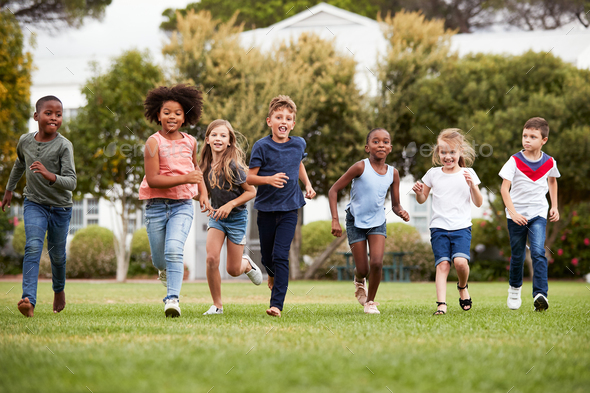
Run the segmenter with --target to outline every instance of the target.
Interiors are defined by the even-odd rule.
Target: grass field
[[[54,315],[51,310],[52,294],[50,283],[40,283],[35,317],[29,320],[19,314],[16,305],[21,293],[19,282],[0,282],[2,309],[0,313],[0,392],[309,392],[535,392],[588,392],[590,388],[590,285],[582,283],[550,282],[550,309],[544,313],[532,312],[531,283],[525,283],[521,310],[511,311],[506,308],[507,283],[471,283],[470,290],[474,303],[473,311],[464,312],[459,309],[458,295],[453,283],[448,286],[449,313],[441,318],[430,315],[435,310],[434,283],[382,283],[378,293],[381,315],[366,316],[354,297],[352,283],[303,281],[291,283],[282,319],[265,316],[269,293],[267,288],[244,283],[223,284],[224,315],[202,317],[210,304],[207,284],[184,284],[182,291],[182,318],[165,319],[161,302],[165,289],[159,284],[112,284],[68,283],[66,289],[68,303],[64,312]]]

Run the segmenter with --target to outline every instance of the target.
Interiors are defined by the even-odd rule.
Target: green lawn
[[[247,283],[223,284],[224,316],[201,316],[210,304],[207,284],[184,284],[181,302],[182,318],[165,319],[161,300],[166,290],[159,284],[106,284],[68,283],[66,289],[68,305],[60,315],[51,312],[52,295],[50,283],[40,283],[35,317],[29,320],[19,314],[16,305],[21,293],[19,282],[0,282],[2,305],[0,313],[0,392],[7,392],[279,392],[512,392],[588,392],[590,385],[590,285],[582,283],[550,282],[550,309],[544,313],[532,312],[531,283],[525,283],[521,310],[511,311],[506,308],[507,283],[472,283],[470,287],[475,309],[468,312],[460,311],[455,283],[449,283],[449,313],[439,318],[431,315],[435,308],[434,283],[382,284],[378,293],[381,315],[366,316],[354,297],[352,283],[303,281],[292,282],[281,320],[265,316],[269,293],[266,287],[256,287]]]

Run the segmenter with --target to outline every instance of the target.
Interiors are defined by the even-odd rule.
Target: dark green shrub
[[[117,265],[114,244],[114,236],[113,232],[106,228],[101,227],[97,225],[91,225],[77,231],[71,242],[67,258],[67,264],[66,273],[69,278],[92,278],[111,277],[115,275]]]
[[[157,269],[153,265],[151,261],[151,255],[148,237],[146,228],[144,227],[135,231],[131,242],[131,253],[128,274],[129,277],[138,276],[152,276],[157,273]]]
[[[412,271],[410,276],[412,281],[417,281],[434,280],[435,273],[434,264],[434,259],[431,247],[429,243],[422,240],[418,230],[414,227],[405,223],[389,223],[387,226],[387,238],[385,242],[385,252],[408,252],[412,254],[404,256],[403,262],[405,266],[416,266],[419,268]],[[392,264],[385,256],[384,265]]]

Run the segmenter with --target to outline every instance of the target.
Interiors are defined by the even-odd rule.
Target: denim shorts
[[[386,231],[386,222],[376,227],[370,228],[359,228],[354,225],[354,218],[348,208],[346,211],[346,231],[349,245],[358,242],[366,240],[368,235],[382,235],[387,238]]]
[[[246,234],[248,219],[248,211],[245,209],[241,211],[231,213],[224,219],[220,219],[216,221],[213,217],[209,218],[207,229],[214,228],[219,230],[225,233],[229,241],[238,245],[246,245]]]
[[[435,259],[435,267],[443,261],[448,261],[452,264],[454,259],[458,257],[466,258],[470,262],[471,229],[471,227],[450,231],[449,230],[438,228],[431,228],[431,244]]]

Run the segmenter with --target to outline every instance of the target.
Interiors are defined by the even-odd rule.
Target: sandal
[[[434,315],[443,315],[447,313],[443,310],[441,310],[437,309],[433,314]],[[437,307],[441,306],[442,305],[447,305],[446,302],[438,302],[437,300]]]
[[[461,296],[459,300],[460,306],[464,311],[469,311],[472,307],[472,300],[471,298],[465,299],[461,299]],[[457,289],[459,290],[463,290],[468,288],[468,284],[465,285],[465,287],[460,287],[459,283],[457,283]],[[470,307],[468,308],[464,308],[468,306]]]

